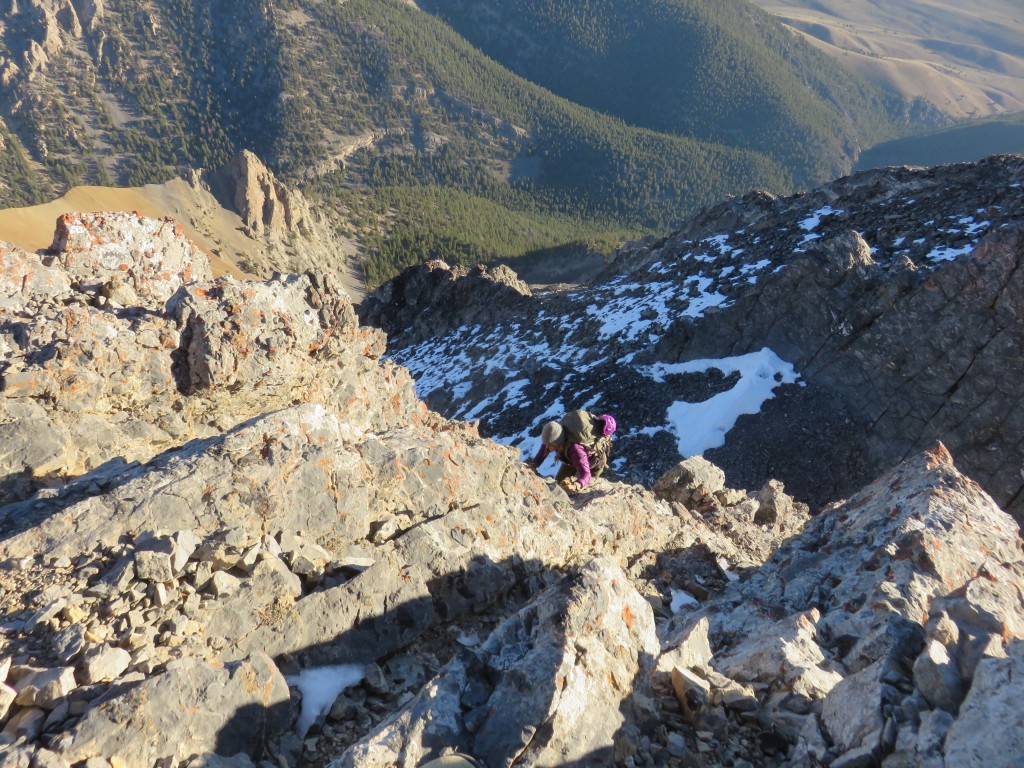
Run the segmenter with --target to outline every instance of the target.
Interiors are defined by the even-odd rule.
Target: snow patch
[[[601,341],[619,338],[634,342],[646,333],[651,343],[658,340],[661,330],[667,327],[680,314],[691,317],[701,317],[708,308],[724,305],[727,299],[725,295],[709,289],[714,282],[712,278],[702,275],[689,277],[680,285],[667,282],[642,285],[624,284],[617,285],[609,299],[588,306],[585,311],[590,319],[598,324]]]
[[[683,590],[671,589],[672,599],[670,609],[673,614],[677,612],[685,606],[695,606],[699,605],[699,601],[689,593]]]
[[[942,262],[943,261],[953,261],[958,257],[970,253],[974,248],[973,244],[958,249],[945,246],[940,246],[932,250],[925,258],[932,261]]]
[[[763,259],[751,264],[743,265],[739,270],[742,275],[748,275],[755,274],[762,271],[771,265],[771,261],[767,259]]]
[[[298,688],[302,695],[301,709],[296,728],[300,738],[304,737],[317,718],[328,711],[342,691],[359,683],[364,677],[362,665],[341,665],[335,666],[303,669],[298,675],[285,677],[287,684]]]
[[[657,382],[663,382],[666,375],[686,373],[703,373],[714,368],[726,375],[738,373],[740,378],[734,387],[703,402],[693,403],[678,401],[669,406],[667,414],[669,430],[675,434],[680,455],[686,457],[703,454],[707,450],[724,445],[726,434],[731,430],[739,416],[758,413],[764,402],[774,397],[774,390],[782,384],[796,383],[799,377],[793,365],[783,360],[770,349],[764,348],[758,352],[725,359],[703,359],[677,364],[658,364],[642,372]]]
[[[823,217],[842,213],[841,210],[834,209],[829,205],[815,211],[807,218],[800,222],[800,227],[807,232],[811,232],[819,226]]]

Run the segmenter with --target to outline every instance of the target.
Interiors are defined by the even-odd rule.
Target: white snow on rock
[[[783,360],[770,349],[764,348],[758,352],[724,359],[706,359],[677,364],[659,364],[646,370],[653,380],[662,382],[667,375],[686,373],[702,373],[712,369],[720,370],[724,375],[739,374],[739,380],[730,390],[720,393],[705,401],[697,403],[678,401],[669,406],[667,414],[668,427],[677,437],[679,453],[684,457],[694,456],[724,444],[726,435],[741,415],[758,413],[765,402],[774,397],[774,389],[783,384],[796,383],[799,377],[793,365]]]
[[[343,665],[303,669],[298,675],[285,677],[286,681],[290,686],[298,688],[302,696],[301,711],[296,728],[300,738],[305,736],[309,729],[320,716],[328,711],[342,691],[359,683],[364,677],[362,665]]]
[[[842,214],[841,210],[834,209],[830,206],[825,206],[813,212],[806,218],[800,222],[800,228],[807,232],[813,232],[820,224],[823,217],[833,215]]]
[[[672,600],[670,609],[674,614],[681,610],[685,606],[698,606],[699,602],[695,597],[685,590],[671,589]]]

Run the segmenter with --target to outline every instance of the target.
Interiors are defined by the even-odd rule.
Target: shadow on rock
[[[651,609],[613,560],[602,558],[557,581],[504,618],[499,617],[531,593],[511,575],[519,572],[536,585],[554,576],[524,562],[497,563],[477,557],[464,572],[446,575],[430,584],[431,597],[390,607],[385,615],[371,616],[331,642],[304,649],[281,662],[294,671],[299,663],[361,663],[374,658],[364,669],[368,677],[357,690],[342,695],[320,715],[314,755],[294,734],[279,734],[269,749],[297,765],[330,765],[336,768],[347,766],[415,766],[453,751],[474,755],[485,766],[560,764],[568,766],[613,765],[633,752],[656,712],[648,678],[659,650]],[[410,662],[405,647],[415,639],[419,658],[435,658],[438,668],[425,683],[414,674],[396,682],[398,668]],[[224,727],[217,746],[227,744],[253,712],[239,711]],[[427,632],[414,631],[441,617],[446,625]],[[496,625],[484,640],[475,636],[493,621]],[[503,604],[490,617],[483,615],[497,600]],[[487,585],[498,585],[500,592],[490,592]],[[391,712],[381,721],[374,713]]]
[[[24,474],[8,476],[0,481],[0,494],[11,488],[13,497],[34,492],[34,497],[5,505],[0,508],[0,541],[4,541],[36,526],[46,519],[60,514],[76,504],[90,498],[107,493],[137,476],[137,472],[143,465],[117,457],[58,488],[37,489],[34,479],[26,478]]]

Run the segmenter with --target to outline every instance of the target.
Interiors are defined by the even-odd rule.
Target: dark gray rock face
[[[358,309],[360,320],[365,324],[381,328],[390,335],[400,335],[405,343],[414,343],[454,329],[462,325],[471,325],[513,315],[526,303],[522,300],[532,295],[529,287],[507,266],[491,268],[480,265],[471,268],[462,266],[449,267],[445,262],[436,260],[410,268],[362,300]],[[430,311],[435,307],[445,307],[444,313]]]
[[[1024,343],[1024,285],[1019,268],[1024,252],[1024,222],[1019,226],[1007,226],[988,236],[970,255],[931,270],[916,269],[908,262],[897,262],[884,269],[871,260],[863,239],[853,231],[808,248],[808,253],[721,314],[721,323],[702,325],[687,348],[689,354],[710,355],[713,349],[745,350],[765,344],[796,365],[806,379],[830,390],[863,427],[862,442],[873,470],[896,462],[938,437],[955,447],[959,461],[1000,501],[1017,511],[1022,484],[1017,436],[1020,432],[1019,392],[1004,379],[1017,380],[1024,370],[1012,351]]]
[[[740,389],[731,363],[767,349],[795,367],[798,385],[778,383],[756,414],[737,415],[722,444],[689,448],[722,466],[733,486],[759,487],[773,477],[815,508],[850,493],[881,472],[939,439],[948,445],[963,467],[1019,518],[1024,512],[1024,456],[1020,350],[1024,337],[1020,261],[1024,252],[1024,157],[995,156],[981,162],[928,169],[894,168],[863,172],[788,199],[757,192],[710,207],[669,237],[624,246],[605,275],[577,291],[535,296],[513,317],[463,318],[446,304],[419,302],[415,320],[381,300],[369,321],[389,331],[389,353],[411,370],[426,401],[449,417],[480,418],[482,431],[508,443],[528,443],[552,414],[583,405],[618,416],[617,471],[648,484],[678,461],[689,425],[671,423],[670,409],[678,402],[699,403]],[[710,360],[720,364],[678,373],[679,364]],[[381,298],[395,294],[411,275],[381,289]]]

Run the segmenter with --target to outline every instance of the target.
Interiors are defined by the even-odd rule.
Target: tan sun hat
[[[542,433],[542,440],[545,445],[557,445],[561,443],[564,438],[564,430],[560,423],[556,421],[550,421],[544,425]]]
[[[470,756],[459,753],[453,753],[430,761],[419,766],[419,768],[482,768],[480,763]]]

